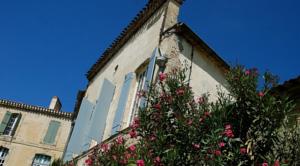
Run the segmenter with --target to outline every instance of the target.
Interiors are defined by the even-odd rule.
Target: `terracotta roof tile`
[[[93,64],[89,71],[88,71],[86,75],[88,80],[91,81],[105,64],[109,61],[126,42],[131,38],[146,21],[165,3],[169,0],[149,0],[145,7],[140,11],[138,13],[134,18],[129,24],[127,27],[125,27],[118,37],[114,40],[112,44],[107,48],[96,62],[97,63]],[[183,0],[175,0],[177,3],[181,4],[185,1]]]
[[[0,106],[11,108],[14,108],[26,111],[29,111],[44,114],[60,118],[71,119],[73,114],[68,112],[55,111],[52,109],[47,108],[43,107],[30,105],[22,103],[12,101],[8,100],[0,99]]]

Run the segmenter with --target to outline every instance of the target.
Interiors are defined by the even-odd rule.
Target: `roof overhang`
[[[193,46],[207,53],[207,57],[212,61],[225,72],[226,72],[230,69],[230,65],[229,65],[212,49],[195,33],[185,24],[183,23],[177,23],[179,24],[175,24],[174,26],[167,30],[168,31],[172,30],[173,28],[175,31],[175,33],[181,36],[187,40]]]
[[[90,81],[94,78],[97,74],[113,56],[123,47],[126,43],[147,21],[152,15],[162,7],[164,3],[170,1],[168,0],[149,0],[145,7],[139,12],[129,24],[113,42],[104,52],[96,62],[92,66],[86,74],[87,79]],[[172,0],[174,1],[181,5],[184,1],[185,0]]]

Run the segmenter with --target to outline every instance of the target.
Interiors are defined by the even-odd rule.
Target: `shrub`
[[[182,69],[174,70],[168,74],[160,73],[158,81],[150,87],[148,93],[142,93],[147,101],[147,107],[141,109],[138,116],[134,120],[127,133],[120,134],[116,140],[109,144],[101,144],[95,151],[86,161],[86,165],[136,165],[140,166],[147,165],[257,165],[300,165],[300,130],[295,126],[291,128],[287,127],[288,122],[287,113],[294,109],[294,104],[286,98],[274,95],[271,90],[276,84],[278,79],[268,72],[263,74],[264,81],[260,89],[259,86],[259,80],[260,76],[256,69],[246,69],[241,66],[236,66],[227,73],[228,92],[219,90],[217,101],[209,101],[209,94],[205,94],[199,97],[195,98],[192,90],[186,77],[186,69]],[[133,144],[126,143],[127,139],[135,140]]]

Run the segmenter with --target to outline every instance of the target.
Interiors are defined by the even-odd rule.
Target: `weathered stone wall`
[[[51,160],[57,158],[61,158],[68,138],[71,126],[71,120],[64,119],[46,115],[44,114],[36,113],[25,111],[17,110],[19,109],[8,108],[0,106],[0,120],[2,120],[7,110],[13,113],[21,113],[22,115],[21,119],[15,133],[13,137],[1,135],[0,138],[0,145],[9,149],[8,154],[5,159],[5,165],[12,166],[30,166],[34,158],[35,154],[43,154],[51,156]],[[42,142],[47,132],[49,124],[51,120],[60,121],[60,126],[57,133],[54,145],[48,145]]]

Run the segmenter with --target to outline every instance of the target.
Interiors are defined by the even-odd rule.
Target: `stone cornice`
[[[22,103],[12,101],[8,100],[0,99],[0,106],[4,107],[17,109],[21,111],[29,111],[34,113],[38,113],[55,117],[60,118],[71,120],[73,115],[72,113],[67,112],[55,111],[52,109],[47,108],[43,107],[30,105]]]

